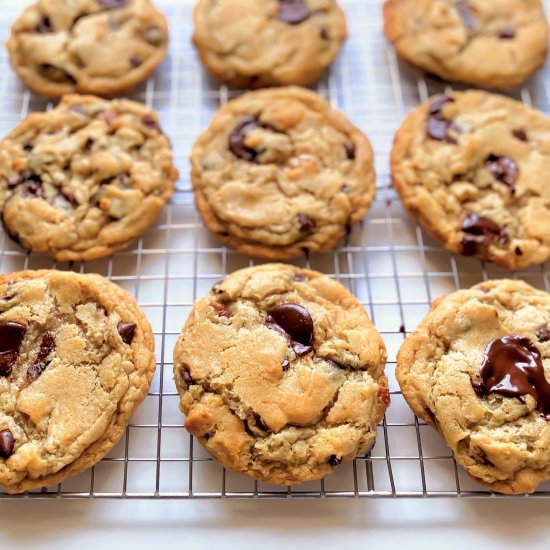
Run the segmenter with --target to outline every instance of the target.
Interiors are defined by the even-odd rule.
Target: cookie
[[[374,444],[377,427],[389,403],[388,383],[384,371],[386,352],[383,342],[362,306],[341,284],[317,272],[280,264],[268,264],[237,271],[216,284],[207,296],[197,301],[179,338],[174,351],[174,377],[181,399],[180,408],[186,415],[185,426],[224,467],[262,481],[286,485],[322,478],[342,462],[351,460],[359,453],[368,452]]]
[[[317,79],[336,57],[347,35],[345,15],[335,0],[199,0],[194,11],[195,30],[193,40],[203,63],[214,76],[232,86],[243,88],[255,88],[286,85],[306,85]]]
[[[521,83],[544,64],[548,50],[548,24],[545,17],[541,0],[386,0],[384,7],[384,27],[387,38],[394,43],[398,55],[413,66],[447,80],[460,81],[474,85],[495,88],[509,88]]]
[[[543,262],[550,256],[550,187],[547,182],[550,171],[550,119],[545,115],[509,98],[480,91],[465,91],[434,97],[410,113],[396,134],[391,157],[392,182],[407,209],[432,237],[450,251],[491,261],[511,270]]]
[[[550,341],[550,296],[519,280],[485,281],[467,290],[461,290],[435,302],[417,330],[407,338],[399,352],[396,374],[405,398],[415,414],[442,434],[458,462],[479,482],[493,491],[510,494],[533,492],[541,481],[550,478]]]
[[[375,178],[372,149],[367,138],[340,113],[331,108],[330,104],[311,91],[293,87],[252,92],[230,102],[217,113],[208,128],[195,143],[191,156],[191,175],[197,206],[207,226],[224,243],[252,256],[273,260],[287,259],[317,251],[331,250],[346,236],[352,224],[361,220],[372,202],[375,191]]]
[[[160,129],[156,113],[139,103],[127,100],[104,100],[91,96],[68,95],[64,97],[58,107],[47,113],[32,113],[0,143],[0,202],[3,223],[7,232],[23,246],[33,252],[47,253],[61,261],[94,259],[125,248],[151,225],[172,195],[178,174],[172,163],[171,145]]]
[[[13,25],[11,36],[7,43],[11,63],[14,69],[27,86],[37,93],[53,97],[74,92],[104,96],[122,95],[150,75],[167,54],[168,32],[166,18],[156,10],[149,0],[40,0],[26,9]]]
[[[133,411],[147,393],[155,370],[154,339],[150,325],[135,301],[128,293],[101,276],[42,270],[0,275],[0,486],[10,493],[51,486],[94,465],[114,446],[124,431]]]

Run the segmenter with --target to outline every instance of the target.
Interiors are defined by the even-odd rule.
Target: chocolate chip
[[[29,382],[35,381],[44,371],[51,362],[48,358],[55,348],[56,347],[54,334],[50,332],[46,332],[42,338],[39,351],[33,364],[28,368],[26,377]]]
[[[298,219],[300,226],[300,232],[305,233],[310,233],[315,227],[315,223],[307,214],[301,213],[298,215]]]
[[[0,457],[7,459],[12,455],[15,441],[12,433],[9,429],[5,429],[0,432]]]
[[[507,27],[508,28],[502,28],[499,32],[498,34],[499,38],[504,39],[511,39],[515,38],[516,34],[515,29]]]
[[[446,95],[442,95],[435,98],[431,103],[429,107],[429,115],[427,123],[427,135],[431,138],[440,141],[445,141],[452,144],[456,144],[456,139],[448,133],[452,130],[458,133],[458,128],[452,120],[448,119],[444,116],[442,111],[443,107],[446,103],[456,101],[451,97]]]
[[[65,69],[49,64],[43,64],[39,66],[39,71],[42,76],[47,79],[60,84],[76,84],[76,79],[69,73]]]
[[[254,419],[257,425],[261,430],[265,431],[269,431],[269,428],[261,416],[257,414],[255,414],[254,417]]]
[[[151,114],[147,114],[143,116],[141,120],[144,125],[149,128],[157,131],[162,133],[162,131],[158,122]]]
[[[528,141],[528,138],[526,132],[522,129],[512,130],[512,135],[517,139],[521,141],[526,142]]]
[[[105,9],[110,10],[123,8],[127,6],[129,2],[129,0],[97,0],[100,5]]]
[[[340,465],[342,460],[340,459],[335,455],[332,455],[327,458],[327,462],[330,466],[335,467],[339,465],[339,463]]]
[[[330,366],[337,369],[341,369],[345,368],[344,366],[330,359],[326,359],[325,357],[324,361]]]
[[[187,387],[194,385],[195,385],[195,380],[191,377],[190,370],[188,367],[183,367],[181,371],[182,377]]]
[[[26,326],[20,323],[12,321],[0,322],[0,376],[8,377],[11,374],[13,366],[17,360],[19,353],[26,331]]]
[[[546,325],[543,325],[537,329],[536,334],[537,339],[542,343],[549,341],[550,341],[550,332],[547,327]]]
[[[245,142],[248,133],[260,127],[256,116],[249,115],[249,116],[242,117],[229,136],[229,148],[232,153],[239,158],[251,162],[255,160],[258,154],[253,148],[247,146]]]
[[[144,62],[138,56],[134,55],[130,57],[129,61],[131,65],[135,68],[139,67]]]
[[[211,305],[216,311],[219,317],[223,317],[230,318],[231,316],[230,312],[224,307],[224,305],[218,302],[214,301]]]
[[[457,11],[467,29],[471,29],[475,27],[475,20],[474,15],[470,7],[468,2],[465,0],[461,0],[455,4],[455,8]]]
[[[44,16],[37,25],[36,28],[36,32],[41,33],[50,33],[54,32],[54,30],[49,17],[48,16]]]
[[[522,256],[523,254],[523,253],[520,247],[518,246],[516,246],[515,250],[515,254],[518,256]]]
[[[29,152],[33,150],[34,146],[32,143],[31,143],[28,142],[23,145],[23,150]]]
[[[117,329],[124,343],[130,345],[132,342],[135,334],[136,324],[132,323],[127,323],[121,322],[117,325]]]
[[[286,333],[292,338],[292,340],[305,346],[310,346],[313,338],[313,320],[309,312],[300,305],[288,303],[284,303],[273,307],[268,313],[269,317]]]
[[[513,188],[519,176],[519,169],[517,163],[509,157],[505,156],[498,156],[491,154],[485,162],[486,169],[497,179],[511,188]]]
[[[321,39],[326,40],[330,40],[330,35],[326,27],[321,27],[319,31],[319,35]]]
[[[159,27],[155,26],[150,26],[144,31],[143,36],[145,41],[149,44],[153,46],[160,46],[164,42],[165,38],[165,33]]]
[[[471,213],[466,216],[461,225],[461,229],[464,234],[462,240],[463,254],[467,256],[475,255],[487,249],[489,245],[493,244],[504,245],[509,242],[508,234],[493,221],[485,217],[480,216],[475,213]]]
[[[84,150],[87,151],[91,150],[95,142],[92,138],[88,137],[85,143],[84,144]]]
[[[285,359],[284,359],[281,364],[282,370],[285,371],[289,369],[290,364],[289,360]]]
[[[293,341],[291,345],[295,353],[298,357],[301,357],[306,355],[313,351],[313,347],[310,345],[305,345],[295,341]]]
[[[344,143],[343,147],[344,147],[346,154],[347,158],[350,160],[354,160],[355,158],[355,147],[353,143]]]
[[[304,0],[279,0],[279,5],[278,18],[282,21],[291,24],[298,24],[304,21],[310,17],[311,13]]]
[[[405,327],[402,323],[399,328],[399,332],[401,333],[405,333],[406,331]]]

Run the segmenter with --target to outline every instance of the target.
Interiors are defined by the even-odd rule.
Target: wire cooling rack
[[[156,0],[156,5],[168,15],[171,27],[170,54],[157,73],[130,96],[158,110],[166,133],[171,137],[181,177],[173,200],[156,224],[133,247],[105,259],[82,263],[55,263],[46,255],[29,254],[0,232],[0,270],[6,272],[27,269],[49,268],[100,273],[134,294],[154,327],[157,347],[157,371],[149,394],[134,415],[125,435],[112,451],[92,469],[57,486],[15,497],[0,493],[0,498],[184,498],[431,497],[498,497],[476,484],[457,466],[439,434],[415,418],[401,396],[394,375],[396,353],[406,334],[415,328],[433,298],[488,278],[510,276],[509,272],[471,259],[453,256],[434,243],[408,216],[390,185],[389,154],[393,135],[407,111],[432,94],[443,91],[447,85],[402,66],[382,36],[381,0],[340,0],[348,15],[350,37],[338,61],[315,88],[368,134],[375,150],[378,179],[377,198],[364,222],[355,226],[345,244],[332,253],[318,254],[295,263],[332,275],[352,291],[365,306],[386,342],[392,403],[379,429],[377,442],[371,453],[341,466],[323,480],[285,488],[252,481],[222,469],[185,430],[172,375],[172,349],[195,299],[206,293],[222,275],[254,263],[250,259],[220,245],[204,227],[194,207],[187,158],[194,140],[219,107],[237,94],[209,78],[200,65],[191,43],[191,0]],[[52,108],[51,102],[24,89],[9,66],[5,49],[0,51],[0,132],[3,136],[29,112]],[[550,74],[546,69],[525,86],[512,91],[510,95],[549,113]],[[0,39],[7,39],[10,22],[19,14],[25,1],[0,0]],[[548,264],[511,274],[550,292]],[[528,498],[550,497],[550,482]]]

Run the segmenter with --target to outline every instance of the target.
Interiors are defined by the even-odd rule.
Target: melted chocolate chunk
[[[191,377],[190,370],[188,367],[183,367],[182,370],[182,379],[183,377],[185,383],[188,387],[192,385],[195,385],[195,380]]]
[[[475,20],[474,15],[470,7],[468,2],[465,0],[461,0],[455,4],[455,9],[456,9],[464,24],[467,29],[473,29],[475,26]]]
[[[353,143],[346,143],[343,145],[346,153],[347,158],[350,160],[354,160],[355,158],[355,147]]]
[[[250,115],[242,118],[229,136],[229,148],[232,153],[239,158],[251,162],[255,161],[258,154],[259,153],[252,148],[248,147],[245,143],[246,137],[248,133],[260,127],[256,116]]]
[[[224,305],[218,302],[212,302],[212,306],[216,311],[219,317],[223,317],[230,318],[231,316],[230,312],[224,307]]]
[[[110,10],[123,8],[127,6],[129,1],[130,0],[97,0],[100,5],[105,9]]]
[[[285,359],[284,359],[281,364],[282,370],[285,371],[289,369],[290,364],[289,360]]]
[[[502,28],[499,32],[498,34],[499,38],[504,39],[511,39],[515,38],[516,34],[515,29],[507,27],[508,28]]]
[[[302,273],[303,272],[299,272],[294,275],[294,281],[298,282],[302,282],[308,280],[309,280],[306,274]]]
[[[305,345],[295,341],[294,340],[291,344],[291,345],[295,353],[298,357],[301,357],[306,355],[313,351],[313,347],[310,345]]]
[[[39,351],[33,365],[28,368],[26,377],[29,382],[35,381],[44,371],[50,363],[49,357],[56,347],[54,334],[50,332],[46,332],[42,338]]]
[[[49,17],[45,15],[37,25],[35,30],[39,33],[50,33],[54,32],[54,30]]]
[[[542,325],[542,326],[538,328],[536,332],[536,336],[539,341],[539,342],[544,343],[548,341],[550,341],[550,332],[547,327],[546,325]]]
[[[9,429],[5,429],[0,432],[0,457],[7,459],[12,455],[14,447],[15,441],[12,433]]]
[[[261,416],[257,414],[255,414],[254,417],[254,419],[257,425],[261,430],[265,431],[269,431],[269,428]]]
[[[0,375],[5,377],[10,376],[13,366],[17,360],[22,342],[25,335],[26,329],[25,325],[12,321],[0,322]]]
[[[332,455],[328,457],[327,462],[330,466],[335,467],[342,463],[340,462],[343,460],[339,459],[336,455]]]
[[[121,322],[117,325],[117,329],[122,339],[126,344],[130,345],[132,342],[135,334],[136,324],[132,323],[127,323]]]
[[[296,342],[309,347],[313,338],[313,320],[309,312],[300,305],[288,303],[284,303],[276,306],[267,313],[277,325]]]
[[[129,61],[132,66],[132,67],[136,68],[142,65],[143,62],[142,59],[135,55],[134,55],[130,57]]]
[[[507,156],[498,156],[490,154],[485,163],[485,167],[495,178],[513,189],[519,175],[519,169],[517,164],[514,160]]]
[[[467,256],[475,255],[492,244],[504,245],[509,242],[509,238],[505,230],[488,218],[480,216],[475,213],[471,213],[466,216],[462,223],[461,228],[464,234],[462,240],[463,249],[462,253]]]
[[[481,398],[493,393],[509,397],[521,397],[529,394],[535,399],[537,409],[546,420],[550,420],[550,385],[546,379],[540,353],[536,346],[530,339],[514,335],[494,340],[486,348],[484,354],[484,361],[480,370],[481,382],[473,385],[475,390]]]
[[[298,219],[300,226],[300,232],[305,233],[310,233],[315,227],[315,223],[307,214],[301,213],[298,215]]]
[[[444,141],[455,145],[456,139],[449,134],[450,130],[458,131],[458,128],[453,121],[446,118],[443,114],[442,110],[444,105],[448,102],[455,102],[454,98],[444,95],[442,95],[435,98],[430,105],[429,110],[429,115],[427,123],[427,135],[431,138],[440,141]]]
[[[526,132],[522,129],[512,130],[512,135],[517,139],[521,141],[526,142],[528,141],[528,138]]]
[[[279,0],[279,5],[278,18],[282,21],[291,24],[298,24],[309,18],[311,14],[304,0]]]

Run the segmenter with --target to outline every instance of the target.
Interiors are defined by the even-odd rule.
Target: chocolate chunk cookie
[[[466,91],[433,98],[410,113],[397,133],[391,157],[393,183],[410,213],[434,238],[450,251],[492,261],[509,269],[523,268],[531,264],[544,262],[550,255],[550,121],[545,115],[509,98],[480,91]]]
[[[367,138],[340,113],[331,108],[330,104],[311,91],[292,87],[252,92],[230,102],[216,114],[208,129],[197,140],[191,155],[192,172],[191,176],[197,204],[207,226],[225,243],[249,255],[275,260],[295,257],[309,252],[333,249],[349,230],[350,225],[361,220],[371,204],[375,190],[375,178],[372,149]]]
[[[362,306],[342,285],[317,272],[280,264],[267,264],[237,271],[215,285],[207,296],[197,301],[176,345],[174,353],[174,376],[181,399],[181,409],[187,416],[185,426],[227,468],[270,483],[291,484],[321,478],[343,461],[350,461],[359,453],[368,452],[374,443],[377,423],[381,420],[389,403],[388,383],[384,371],[386,352],[383,342]]]
[[[387,0],[384,6],[385,34],[389,40],[395,44],[397,54],[406,61],[419,68],[447,80],[456,80],[476,85],[497,88],[508,88],[519,84],[543,65],[547,57],[548,45],[548,26],[540,0]]]
[[[101,276],[42,270],[0,275],[0,486],[10,493],[20,493],[27,490],[55,485],[67,477],[82,472],[95,464],[114,446],[124,431],[133,411],[147,393],[155,370],[154,339],[150,326],[134,299],[125,291]]]
[[[347,34],[345,16],[335,0],[218,0],[199,0],[194,11],[195,32],[193,39],[203,63],[214,76],[230,85],[242,88],[256,88],[291,84],[305,85],[317,79],[325,68],[335,59]]]
[[[166,18],[156,10],[149,0],[40,0],[27,8],[13,25],[11,36],[7,44],[12,66],[29,88],[38,93],[55,97],[74,92],[95,94],[103,96],[121,95],[149,76],[165,57],[167,51],[168,33]]]
[[[127,100],[103,100],[92,96],[66,95],[57,108],[49,112],[31,114],[0,143],[0,203],[3,223],[8,233],[31,251],[48,253],[58,260],[85,260],[107,255],[127,246],[150,226],[172,194],[178,174],[172,163],[171,145],[160,129],[157,114],[141,104]]]
[[[408,337],[398,354],[397,377],[405,398],[415,414],[440,432],[453,452],[456,459],[475,479],[493,491],[510,494],[533,492],[540,482],[550,477],[550,296],[521,281],[514,280],[485,281],[468,290],[461,290],[436,301],[416,331]]]

